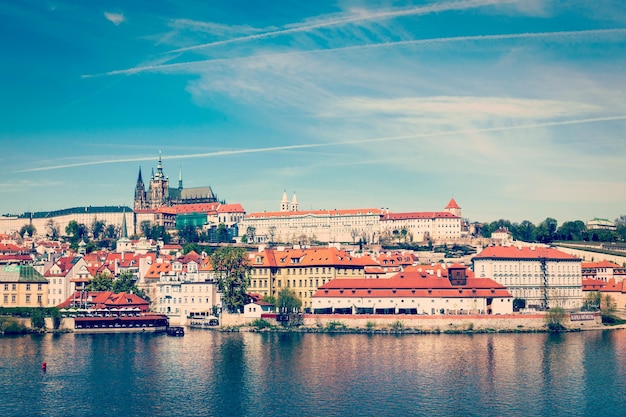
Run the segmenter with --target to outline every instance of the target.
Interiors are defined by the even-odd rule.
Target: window
[[[40,284],[42,283],[38,284],[37,290],[40,291],[42,290],[42,284]]]
[[[4,284],[4,290],[7,291],[9,290],[9,284]]]
[[[31,294],[27,294],[26,297],[26,303],[30,303],[31,296],[29,295]]]
[[[14,291],[16,291],[16,284],[12,284],[12,288],[10,288]]]
[[[16,295],[12,295],[11,298],[11,302],[14,303],[16,302]]]

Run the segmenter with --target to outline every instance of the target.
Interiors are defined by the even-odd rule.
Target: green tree
[[[272,295],[269,294],[265,294],[260,300],[273,305],[276,306],[276,297]]]
[[[616,219],[615,218],[616,233],[621,241],[626,241],[626,215],[619,215],[621,216]]]
[[[45,330],[45,313],[43,308],[36,308],[38,309],[33,309],[31,312],[31,326],[33,329],[40,330]]]
[[[557,332],[561,331],[565,329],[563,323],[565,319],[566,315],[565,311],[560,307],[555,307],[550,309],[547,313],[545,318],[548,329],[552,332]]]
[[[536,237],[536,228],[534,224],[528,220],[523,220],[516,228],[516,230],[513,236],[515,240],[519,240],[527,242],[531,242],[535,241]]]
[[[100,239],[100,237],[104,235],[104,231],[106,226],[104,221],[96,220],[94,220],[91,226],[90,230],[93,237],[96,240]]]
[[[601,299],[602,297],[600,292],[596,291],[592,291],[585,294],[583,301],[582,311],[599,311],[601,304]]]
[[[60,236],[59,227],[54,223],[53,219],[49,219],[46,225],[47,236],[51,239],[53,240],[57,240]]]
[[[297,297],[294,291],[286,287],[281,290],[278,295],[277,306],[279,312],[288,313],[294,313],[299,311],[302,305],[302,301]]]
[[[81,240],[86,239],[88,235],[87,227],[81,223],[77,223],[74,219],[68,223],[65,229],[66,234],[70,237],[70,243],[76,243]]]
[[[215,251],[211,256],[213,268],[216,274],[218,288],[221,293],[223,306],[227,311],[232,313],[241,311],[246,301],[246,292],[249,285],[249,274],[251,269],[247,259],[247,253],[244,249],[227,246]]]
[[[254,243],[256,234],[256,228],[252,226],[248,226],[246,230],[246,235],[245,233],[246,240],[247,242]]]
[[[580,220],[574,221],[566,221],[558,228],[557,233],[557,239],[567,241],[580,241],[584,239],[586,230],[586,224]]]
[[[50,311],[50,315],[52,319],[53,327],[54,330],[58,330],[60,327],[62,319],[60,312],[58,308],[51,308]]]
[[[556,234],[558,223],[556,219],[552,218],[547,218],[537,226],[536,233],[536,238],[539,242],[544,243],[550,243],[556,239]]]
[[[22,226],[19,232],[19,233],[22,238],[26,235],[30,237],[34,236],[35,232],[36,234],[36,229],[32,224],[29,224]]]
[[[86,285],[86,291],[113,291],[113,282],[112,278],[108,275],[100,273],[97,273],[95,277]]]
[[[105,229],[104,234],[106,238],[111,239],[115,239],[118,237],[119,233],[119,229],[114,225],[110,224]]]
[[[122,293],[122,292],[134,294],[144,299],[149,300],[144,291],[139,289],[136,285],[136,278],[131,271],[123,271],[113,282],[112,291],[115,293]]]

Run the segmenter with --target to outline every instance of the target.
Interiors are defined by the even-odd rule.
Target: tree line
[[[609,242],[626,241],[626,215],[622,215],[614,221],[617,230],[595,229],[589,229],[582,220],[566,221],[559,225],[556,219],[549,217],[537,225],[527,220],[518,223],[503,219],[487,223],[482,224],[478,233],[481,237],[491,238],[492,233],[501,228],[506,228],[511,233],[514,240],[530,242],[550,243],[554,241],[578,241],[601,242]]]

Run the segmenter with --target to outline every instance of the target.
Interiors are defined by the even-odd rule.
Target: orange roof
[[[461,286],[451,284],[448,279],[414,271],[406,271],[397,274],[387,279],[363,278],[357,279],[333,279],[319,288],[313,297],[453,297],[458,298],[491,297],[513,297],[505,287],[488,278],[478,278],[468,277],[465,285]]]
[[[407,213],[388,213],[383,216],[380,220],[398,220],[421,219],[425,219],[448,218],[460,218],[448,212],[409,212]]]
[[[364,208],[366,209],[328,210],[309,210],[288,212],[290,211],[282,212],[283,211],[275,212],[264,212],[250,213],[245,218],[252,219],[273,218],[278,217],[316,216],[328,216],[333,217],[357,215],[382,215],[382,209],[370,208]]]
[[[445,208],[446,209],[461,209],[461,208],[454,199],[455,198],[451,198],[451,199],[448,204]]]
[[[245,213],[245,211],[242,206],[241,204],[222,204],[218,207],[217,211],[221,213]]]
[[[249,254],[249,264],[253,267],[300,267],[323,266],[341,266],[352,267],[379,266],[379,264],[370,257],[354,257],[342,250],[333,247],[329,248],[288,249],[282,250],[270,249],[266,249],[262,252]],[[259,257],[260,262],[257,262],[257,257]]]
[[[581,266],[581,267],[586,269],[601,268],[621,268],[621,266],[606,260],[603,260],[599,262],[583,262]]]
[[[504,246],[491,246],[484,249],[480,254],[476,255],[473,259],[526,259],[530,260],[535,259],[566,260],[579,260],[579,258],[565,253],[553,248],[541,247],[532,248],[530,247]]]

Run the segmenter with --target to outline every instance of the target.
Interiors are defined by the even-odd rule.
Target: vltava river
[[[538,334],[441,335],[363,335],[222,333],[189,329],[183,338],[144,334],[31,336],[0,338],[0,416],[407,416],[617,416],[626,414],[626,330],[596,331],[558,335]],[[41,367],[43,360],[49,365],[43,374]]]

